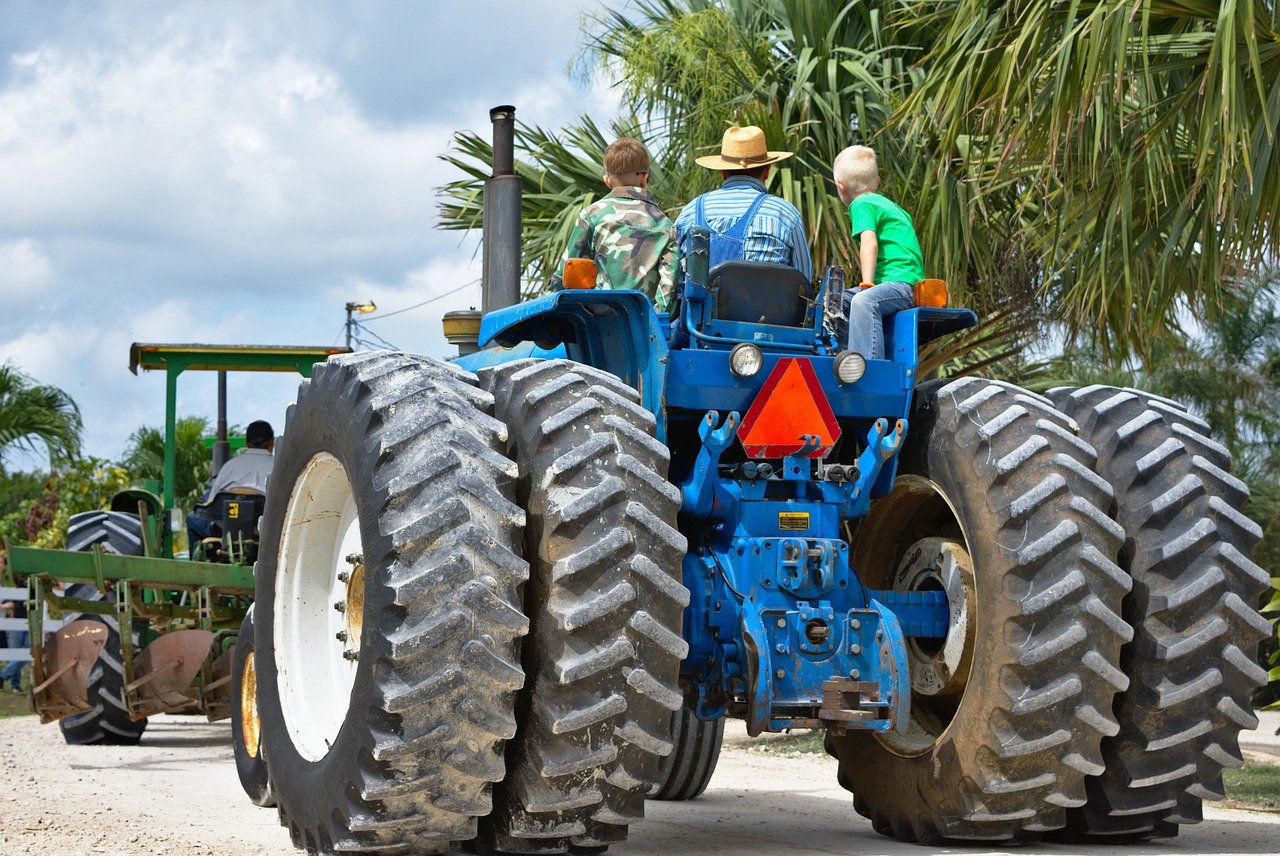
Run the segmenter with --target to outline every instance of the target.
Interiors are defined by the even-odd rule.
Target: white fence
[[[25,631],[29,629],[28,618],[9,618],[6,613],[0,613],[0,633],[5,634],[0,639],[0,662],[21,661],[29,661],[31,658],[29,648],[8,648],[7,631]],[[0,602],[26,600],[27,596],[27,588],[0,587]],[[51,620],[46,610],[43,628],[47,633],[59,629],[64,622]]]

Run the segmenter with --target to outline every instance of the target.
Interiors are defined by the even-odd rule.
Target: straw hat
[[[701,166],[716,170],[739,170],[752,168],[778,162],[792,156],[792,152],[768,151],[764,131],[755,125],[744,127],[731,127],[726,130],[722,139],[722,147],[720,155],[709,155],[696,158],[696,163]]]

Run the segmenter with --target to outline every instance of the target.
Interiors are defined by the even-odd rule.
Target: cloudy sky
[[[439,356],[448,352],[439,328],[442,312],[479,304],[476,240],[436,230],[435,187],[456,176],[440,159],[456,129],[488,130],[488,107],[513,102],[522,120],[554,126],[585,110],[605,119],[616,109],[613,93],[571,76],[585,4],[579,0],[530,3],[518,0],[306,2],[97,2],[0,1],[0,358],[70,393],[83,408],[88,453],[116,457],[134,427],[163,422],[164,375],[128,373],[128,347],[131,341],[330,345],[339,340],[346,301],[372,299],[385,314],[467,286],[434,303],[367,325],[398,348]],[[228,416],[236,423],[264,417],[280,428],[297,379],[273,375],[232,375]],[[212,375],[192,373],[179,380],[179,413],[212,416],[215,405]]]

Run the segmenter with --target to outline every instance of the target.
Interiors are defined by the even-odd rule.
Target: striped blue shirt
[[[743,260],[775,263],[794,266],[810,281],[813,277],[813,268],[800,214],[794,206],[779,197],[769,196],[759,208],[749,228],[744,246]],[[759,179],[737,174],[727,179],[721,187],[704,195],[704,208],[708,226],[719,232],[726,231],[745,213],[765,186]],[[675,222],[681,258],[688,258],[691,249],[689,232],[696,223],[695,200],[685,205]]]

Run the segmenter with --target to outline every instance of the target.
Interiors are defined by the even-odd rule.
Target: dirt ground
[[[140,747],[66,747],[55,726],[40,726],[32,716],[0,720],[0,822],[0,853],[72,856],[95,854],[190,854],[194,856],[255,856],[293,853],[287,833],[278,824],[274,810],[256,809],[243,797],[234,772],[228,723],[209,724],[192,717],[163,716],[152,719]],[[634,828],[630,842],[610,850],[620,856],[671,856],[675,854],[840,854],[945,852],[898,844],[875,834],[866,821],[854,814],[849,797],[835,782],[834,761],[820,756],[785,757],[744,748],[740,729],[731,734],[712,783],[704,797],[689,803],[650,803],[647,822]],[[1280,815],[1210,808],[1205,823],[1187,829],[1179,838],[1147,846],[1106,849],[1123,854],[1275,854],[1280,848]],[[1016,849],[1015,854],[1069,854],[1081,849],[1047,845]],[[972,856],[994,851],[965,847],[955,853]]]

